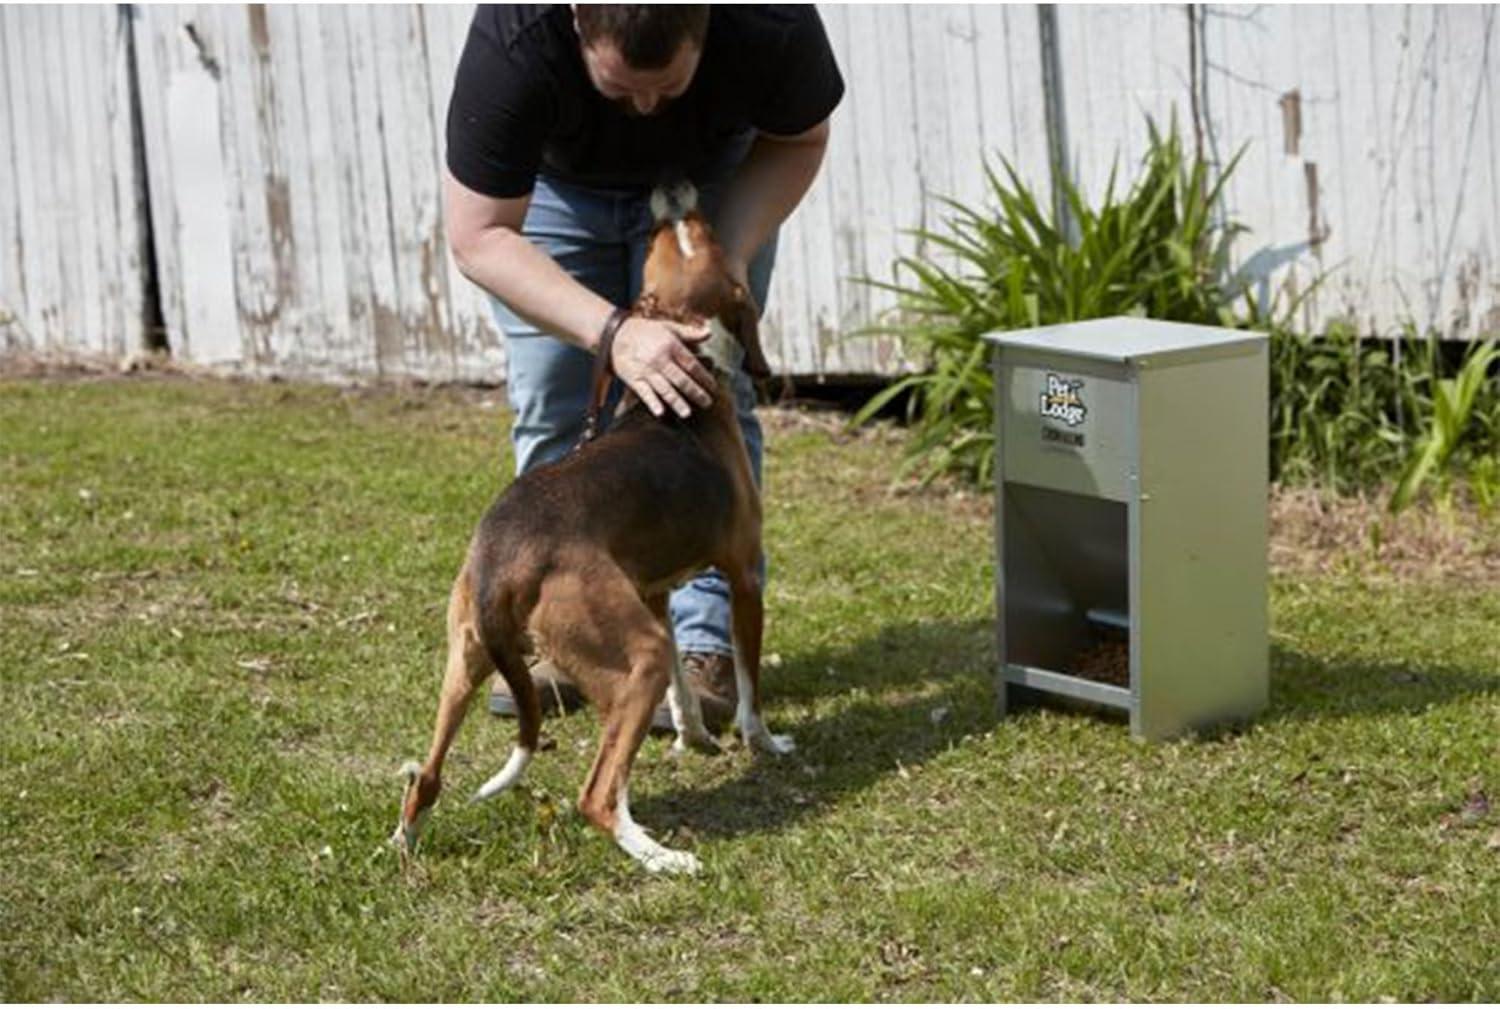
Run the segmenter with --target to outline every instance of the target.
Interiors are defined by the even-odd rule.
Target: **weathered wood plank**
[[[295,66],[300,82],[301,108],[289,110],[289,135],[300,137],[304,147],[305,171],[300,174],[294,194],[294,227],[315,250],[316,266],[305,275],[311,316],[299,341],[299,354],[304,367],[316,374],[336,374],[342,367],[357,371],[362,355],[350,323],[350,290],[344,241],[343,198],[337,139],[344,124],[333,99],[331,80],[345,71],[342,62],[324,46],[328,21],[339,16],[327,7],[296,6],[294,24],[279,18],[273,22],[273,46],[278,60]]]
[[[354,219],[360,224],[360,251],[353,256],[367,271],[366,305],[371,318],[377,375],[405,373],[404,337],[400,315],[394,239],[391,230],[391,194],[390,167],[384,159],[385,126],[379,102],[378,77],[382,69],[378,64],[372,22],[379,14],[374,8],[345,8],[349,45],[348,52],[358,153],[353,160],[354,205],[363,211]]]
[[[1281,79],[1268,78],[1267,64],[1277,47],[1272,33],[1285,23],[1286,8],[1261,7],[1246,11],[1214,7],[1205,9],[1206,95],[1204,122],[1208,146],[1217,153],[1222,166],[1244,146],[1242,159],[1225,187],[1228,215],[1248,223],[1253,230],[1238,241],[1239,265],[1255,278],[1259,298],[1268,307],[1273,293],[1273,278],[1278,286],[1294,263],[1310,255],[1304,216],[1279,209],[1298,196],[1302,174],[1300,155],[1290,153],[1292,144],[1283,125],[1295,114],[1280,111],[1294,87]]]
[[[853,225],[859,213],[859,160],[871,153],[862,149],[852,96],[852,50],[849,7],[823,5],[818,11],[844,75],[844,98],[829,121],[828,152],[805,208],[800,208],[780,232],[783,243],[801,243],[804,269],[796,294],[795,312],[790,313],[778,346],[777,366],[789,373],[818,374],[812,350],[849,331],[848,319],[863,315],[869,292],[854,279],[865,272],[858,226]]]
[[[1300,160],[1300,177],[1283,177],[1283,185],[1297,192],[1301,198],[1290,206],[1300,209],[1300,227],[1313,255],[1308,265],[1321,269],[1341,260],[1347,247],[1344,231],[1354,220],[1340,197],[1350,170],[1340,162],[1342,124],[1348,114],[1348,100],[1339,87],[1335,69],[1345,39],[1331,26],[1327,7],[1311,7],[1291,10],[1293,29],[1276,53],[1282,61],[1280,79],[1297,82],[1303,111],[1304,145]],[[1335,301],[1333,289],[1317,288],[1308,301],[1309,321],[1326,316]],[[1333,221],[1339,222],[1338,235],[1334,236]]]
[[[778,335],[777,364],[787,361],[797,346],[825,346],[844,331],[840,323],[840,299],[849,282],[840,272],[840,265],[836,257],[834,234],[836,217],[833,207],[833,190],[826,172],[814,185],[802,204],[781,230],[781,244],[800,245],[801,282],[796,290],[797,306],[795,314],[788,314],[784,331]],[[840,134],[830,139],[830,144],[840,143],[845,139]],[[773,274],[773,284],[780,280],[778,263],[777,274]]]
[[[1497,264],[1492,246],[1496,212],[1484,202],[1485,150],[1483,104],[1494,47],[1495,9],[1493,5],[1481,8],[1437,7],[1428,10],[1437,34],[1437,65],[1442,73],[1429,82],[1431,112],[1428,138],[1432,151],[1445,151],[1447,157],[1429,157],[1425,172],[1426,190],[1424,211],[1430,221],[1432,243],[1431,267],[1423,282],[1425,303],[1419,322],[1445,336],[1467,335],[1495,304],[1494,283]]]
[[[125,355],[143,349],[146,343],[145,283],[146,265],[142,260],[145,219],[145,183],[137,163],[131,94],[132,85],[129,52],[132,30],[125,7],[116,7],[109,19],[102,19],[97,46],[97,75],[90,86],[99,88],[107,129],[99,135],[107,140],[96,162],[95,185],[101,190],[108,219],[102,227],[103,238],[99,261],[104,284],[102,314],[109,331],[108,341],[101,349],[110,354]]]
[[[60,143],[59,128],[64,115],[56,88],[42,87],[39,99],[34,95],[30,137],[34,140],[27,148],[33,187],[33,197],[37,202],[37,219],[30,233],[41,237],[41,241],[28,243],[30,289],[34,292],[31,315],[35,320],[40,346],[54,350],[65,346],[66,330],[63,315],[67,302],[66,282],[62,269],[61,225],[67,212],[65,195],[60,190],[57,166],[65,154]],[[52,29],[48,12],[38,8],[24,9],[25,41],[23,57],[27,67],[26,79],[34,83],[49,80],[51,68],[57,65],[57,32]]]
[[[1003,53],[1003,59],[981,58],[981,85],[987,116],[986,149],[1005,154],[1023,179],[1045,192],[1048,175],[1048,159],[1045,118],[1041,101],[1041,49],[1037,13],[1033,6],[980,7],[976,9],[980,45],[984,52]],[[990,96],[995,95],[992,114]]]
[[[933,138],[922,142],[925,156],[939,162],[946,177],[928,181],[928,194],[973,202],[984,193],[983,162],[995,149],[987,137],[999,138],[992,124],[1009,118],[1004,96],[983,94],[979,65],[1009,62],[1009,55],[982,44],[975,8],[967,5],[944,5],[929,12],[913,11],[914,25],[927,25],[925,36],[919,38],[918,79],[940,76],[940,100],[919,100],[924,119],[938,120],[922,126]],[[925,224],[939,224],[948,211],[935,203],[926,209]],[[945,109],[945,115],[931,116],[931,109]],[[941,134],[934,133],[941,123]]]
[[[279,323],[271,328],[269,367],[314,374],[319,370],[319,347],[331,324],[323,313],[321,249],[318,237],[312,178],[314,170],[300,53],[298,8],[274,4],[264,7],[263,23],[252,20],[252,38],[262,40],[256,45],[258,88],[260,135],[263,143],[277,151],[275,174],[268,179],[267,208],[272,228],[272,254],[281,298]]]
[[[220,46],[212,8],[179,10],[185,18],[173,27],[176,46],[166,85],[166,133],[174,188],[167,197],[179,203],[176,219],[183,312],[181,343],[189,360],[211,364],[239,364],[247,361],[237,308],[235,252],[237,241],[231,210],[236,179],[230,174],[226,152],[232,139],[224,134],[232,127],[221,120],[221,83],[228,53]]]
[[[103,65],[99,18],[95,13],[75,6],[64,9],[64,56],[69,164],[70,201],[74,207],[64,255],[64,268],[71,274],[76,303],[67,335],[92,352],[107,352],[115,349],[103,323],[105,234],[110,215],[104,199],[110,174],[106,112],[102,100],[107,93],[99,73]]]
[[[1069,158],[1075,178],[1091,201],[1101,200],[1112,169],[1117,172],[1117,196],[1137,172],[1148,145],[1147,117],[1165,131],[1174,116],[1191,149],[1190,77],[1188,20],[1183,6],[1059,6],[1058,17],[1070,141]]]
[[[788,340],[797,340],[796,334],[806,332],[810,280],[805,253],[805,231],[783,228],[778,236],[775,267],[761,324],[760,335],[763,350],[770,360],[781,361]]]
[[[892,108],[909,102],[910,74],[902,74],[903,63],[891,61],[891,52],[905,40],[894,36],[902,12],[898,7],[874,11],[849,9],[845,13],[845,47],[838,55],[845,68],[847,117],[834,125],[842,129],[852,157],[845,192],[854,196],[841,210],[837,247],[844,273],[852,277],[891,280],[891,268],[898,252],[898,228],[917,219],[913,192],[916,158],[908,125],[894,122]],[[872,319],[895,303],[889,294],[858,282],[849,289],[852,313],[858,319]],[[809,370],[816,375],[861,366],[835,358],[832,368],[823,361],[825,347],[817,346]],[[869,342],[843,344],[844,357],[871,356]]]
[[[372,274],[365,212],[372,197],[361,183],[366,170],[375,171],[378,165],[365,166],[362,159],[367,146],[361,139],[362,130],[373,129],[357,114],[353,65],[354,42],[350,24],[351,12],[345,7],[322,8],[321,24],[327,107],[331,110],[329,136],[340,138],[334,146],[333,164],[336,172],[338,238],[347,306],[346,327],[348,347],[338,358],[338,364],[353,374],[379,374],[375,319],[372,307]]]
[[[503,337],[493,318],[488,296],[463,276],[445,246],[444,255],[453,338],[458,349],[455,355],[456,378],[466,381],[491,381],[504,376],[505,348]],[[446,162],[446,113],[458,61],[473,12],[466,6],[423,6],[421,10],[428,32],[428,62],[431,69],[430,86],[433,112],[435,178],[441,180]]]
[[[23,138],[19,131],[20,104],[25,97],[12,80],[10,37],[17,31],[13,10],[0,7],[0,56],[4,57],[0,72],[0,114],[3,118],[3,128],[0,132],[0,350],[20,350],[29,346],[29,337],[22,319],[25,299],[24,272],[22,259],[24,234],[22,230],[19,157]]]
[[[446,377],[452,374],[452,359],[446,335],[446,314],[442,302],[446,271],[438,269],[446,252],[438,223],[436,177],[431,154],[432,132],[420,21],[415,7],[393,8],[387,16],[372,18],[375,42],[374,53],[383,71],[378,76],[383,148],[390,199],[390,229],[397,285],[393,307],[402,340],[400,373]]]
[[[415,24],[421,47],[421,60],[417,71],[421,77],[421,116],[425,126],[424,143],[416,149],[423,156],[413,163],[430,202],[430,230],[424,250],[424,287],[431,292],[432,306],[441,321],[446,377],[457,380],[466,372],[465,359],[471,352],[462,329],[458,307],[459,287],[467,285],[457,270],[448,249],[443,215],[441,181],[444,165],[446,104],[451,90],[458,49],[449,12],[418,5],[414,10]]]

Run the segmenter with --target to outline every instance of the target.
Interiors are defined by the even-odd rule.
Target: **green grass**
[[[462,800],[504,760],[515,728],[476,711],[458,742],[421,857],[406,873],[384,843],[396,817],[399,763],[425,750],[440,676],[444,598],[474,522],[509,469],[502,410],[480,408],[469,395],[158,380],[0,383],[0,663],[6,692],[0,794],[0,995],[7,1000],[933,1000],[1500,999],[1500,819],[1477,796],[1500,798],[1500,601],[1494,585],[1363,583],[1351,575],[1274,579],[1272,708],[1243,734],[1163,745],[1136,744],[1117,722],[1047,710],[996,721],[990,695],[991,530],[984,499],[892,496],[883,489],[901,448],[894,434],[844,437],[812,423],[778,423],[768,445],[769,641],[767,719],[799,742],[793,758],[756,762],[745,751],[673,761],[662,739],[647,742],[632,787],[636,818],[706,863],[700,879],[650,879],[571,811],[594,744],[591,713],[546,723],[559,746],[536,761],[524,789],[476,807]]]

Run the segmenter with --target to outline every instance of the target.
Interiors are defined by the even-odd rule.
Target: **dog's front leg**
[[[736,684],[738,697],[735,722],[746,745],[754,750],[779,756],[791,753],[796,748],[792,736],[772,734],[762,721],[759,694],[759,676],[764,617],[764,611],[761,581],[752,564],[730,578]]]
[[[671,643],[671,676],[667,692],[669,708],[676,737],[671,752],[679,755],[693,749],[703,753],[716,754],[722,752],[717,740],[706,729],[699,699],[692,691],[686,681],[669,616],[668,597],[664,594],[648,600],[648,605],[666,632]]]
[[[668,693],[668,701],[676,736],[672,749],[673,754],[682,754],[691,749],[707,754],[717,754],[722,752],[721,746],[705,726],[700,702],[687,683],[682,668],[680,656],[674,642],[672,649],[672,670]]]

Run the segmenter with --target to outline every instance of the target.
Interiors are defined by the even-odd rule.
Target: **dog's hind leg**
[[[735,722],[746,745],[755,750],[775,755],[786,755],[796,748],[792,736],[771,734],[762,720],[759,693],[759,677],[764,621],[764,608],[761,583],[754,564],[726,566],[726,575],[730,585],[737,700]]]
[[[441,772],[446,755],[463,721],[473,697],[495,668],[487,650],[479,639],[466,568],[455,581],[448,607],[448,654],[433,735],[426,761],[419,765],[413,763],[404,768],[407,778],[398,825],[391,840],[405,852],[413,850],[426,818],[442,789]]]
[[[488,625],[481,626],[481,633],[488,658],[504,679],[518,708],[518,737],[505,766],[478,789],[473,798],[476,802],[488,799],[513,786],[521,777],[539,747],[541,718],[540,701],[535,683],[525,662],[521,644],[522,633],[508,621],[504,607],[490,616]]]
[[[693,854],[669,849],[655,841],[631,817],[628,800],[628,781],[633,762],[670,680],[674,646],[664,625],[637,594],[634,585],[620,572],[585,579],[553,580],[545,591],[533,625],[571,626],[575,633],[548,637],[553,642],[552,657],[569,671],[599,712],[602,728],[598,754],[578,798],[580,812],[650,872],[694,873],[700,866]],[[588,633],[576,633],[578,614],[587,613],[591,623]]]

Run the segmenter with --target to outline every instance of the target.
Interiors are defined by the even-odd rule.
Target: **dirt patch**
[[[1459,581],[1474,584],[1500,584],[1500,516],[1486,516],[1470,505],[1459,503],[1446,506],[1423,505],[1392,517],[1385,509],[1386,494],[1373,497],[1337,497],[1314,489],[1274,487],[1270,496],[1270,563],[1275,573],[1312,574],[1351,571],[1370,577],[1384,577],[1404,581]]]
[[[464,402],[485,408],[504,403],[504,385],[483,385],[430,381],[418,378],[394,376],[377,379],[332,377],[321,379],[289,375],[270,369],[250,369],[234,366],[205,366],[179,360],[161,352],[138,352],[123,358],[78,352],[45,352],[17,351],[0,354],[0,380],[87,381],[196,380],[235,386],[251,385],[337,389],[347,397],[397,401],[402,407],[419,408],[438,402]]]
[[[758,407],[757,413],[763,428],[769,435],[819,433],[835,445],[861,444],[894,445],[904,440],[904,433],[897,426],[887,423],[868,424],[856,427],[850,424],[850,415],[839,410],[825,407],[769,405]],[[882,487],[889,488],[890,473],[874,474],[881,482]]]
[[[121,359],[114,356],[76,352],[45,352],[18,351],[0,354],[0,379],[38,379],[83,381],[115,378],[131,375],[168,375],[195,378],[226,378],[227,374],[177,361],[162,353],[148,352],[135,353]]]

